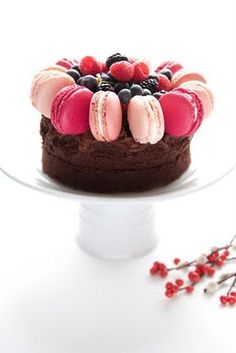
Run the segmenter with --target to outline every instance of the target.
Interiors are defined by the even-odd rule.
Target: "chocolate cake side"
[[[50,120],[42,116],[40,128],[40,132],[43,140],[43,151],[42,160],[43,172],[52,178],[68,186],[85,191],[102,192],[102,193],[111,192],[145,191],[156,187],[163,186],[177,179],[186,171],[189,166],[191,161],[190,154],[190,138],[172,138],[166,134],[157,144],[142,144],[135,142],[126,126],[123,126],[120,136],[117,140],[110,142],[100,142],[94,139],[90,132],[80,135],[62,135],[56,131],[52,125]]]

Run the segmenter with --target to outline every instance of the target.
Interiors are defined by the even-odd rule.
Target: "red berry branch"
[[[166,264],[158,261],[154,262],[150,270],[150,274],[153,276],[158,276],[162,278],[166,278],[170,272],[184,270],[188,271],[186,279],[178,278],[173,282],[169,281],[165,283],[165,295],[167,298],[171,298],[181,292],[185,292],[191,294],[194,290],[195,286],[205,277],[214,277],[216,270],[222,268],[223,266],[231,261],[236,260],[236,257],[230,257],[231,250],[236,250],[236,234],[233,238],[226,246],[212,248],[208,254],[204,254],[195,260],[182,262],[179,258],[175,258],[173,262],[175,266],[171,267],[167,267]],[[224,305],[229,304],[231,305],[236,304],[236,291],[232,291],[236,285],[236,272],[224,275],[216,282],[210,282],[204,290],[204,293],[208,293],[213,291],[220,287],[220,285],[232,279],[234,279],[226,295],[222,295],[220,298],[220,302]]]

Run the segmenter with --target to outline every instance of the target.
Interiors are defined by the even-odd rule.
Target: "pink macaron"
[[[157,72],[158,72],[164,69],[170,69],[173,74],[177,72],[179,70],[183,68],[183,67],[180,63],[173,61],[166,61],[162,63],[157,67],[158,68],[154,71]]]
[[[147,95],[148,96],[137,96],[139,95],[133,97],[130,101],[128,105],[127,117],[130,129],[134,139],[138,142],[142,144],[148,143],[153,144],[157,143],[163,137],[164,133],[164,121],[162,109],[159,102],[155,97]]]
[[[119,98],[115,93],[108,91],[99,91],[94,94],[90,104],[89,123],[92,133],[95,139],[99,141],[105,141],[109,142],[115,140],[119,135],[121,130],[122,122],[122,110]]]
[[[51,120],[53,125],[58,132],[65,135],[68,134],[79,134],[87,132],[89,129],[89,112],[90,102],[92,98],[93,94],[90,90],[84,87],[74,84],[74,85],[66,87],[59,91],[55,97],[52,104],[51,113]]]
[[[195,80],[196,81],[187,81],[180,85],[180,87],[188,89],[193,91],[199,95],[199,99],[200,98],[203,105],[204,115],[205,118],[209,117],[214,107],[214,99],[213,94],[208,85],[203,82]]]
[[[46,117],[50,118],[52,102],[54,98],[58,91],[67,86],[74,84],[74,80],[72,77],[61,71],[48,69],[41,72],[34,77],[31,88],[31,95],[30,93],[32,103],[38,111]]]
[[[61,66],[67,69],[68,71],[72,66],[77,65],[78,65],[78,61],[75,59],[71,59],[63,58],[59,60],[56,62],[56,66],[57,65]]]
[[[159,101],[163,111],[165,123],[165,132],[170,135],[174,137],[184,137],[193,135],[194,133],[199,127],[203,119],[203,106],[199,97],[195,92],[188,90],[184,88],[179,88],[165,94],[161,97]]]
[[[178,87],[183,83],[189,81],[195,80],[200,81],[206,83],[206,81],[205,77],[201,74],[197,72],[191,71],[185,69],[181,69],[177,71],[172,77],[171,84],[172,82],[172,88],[174,88]]]

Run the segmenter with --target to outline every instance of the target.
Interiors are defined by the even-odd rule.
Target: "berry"
[[[116,53],[112,55],[107,58],[106,63],[107,68],[110,68],[112,64],[117,63],[115,62],[125,61],[129,61],[127,57],[119,53]]]
[[[158,74],[159,88],[161,90],[170,91],[171,89],[171,85],[170,81],[166,76],[162,74]]]
[[[236,303],[236,298],[234,296],[230,296],[228,300],[229,304],[231,305],[235,305]]]
[[[168,273],[168,271],[166,270],[161,270],[160,272],[160,276],[163,278],[167,277]]]
[[[189,271],[188,277],[191,282],[194,283],[198,282],[200,279],[200,278],[199,274],[195,271],[191,271],[190,273]]]
[[[165,296],[168,298],[172,298],[174,295],[174,291],[172,289],[168,289],[167,291],[166,289]]]
[[[143,92],[143,96],[150,95],[152,94],[150,90],[146,89],[144,89]]]
[[[121,90],[120,90],[118,94],[118,96],[120,100],[121,104],[128,104],[129,100],[131,99],[132,95],[130,90],[126,88],[125,88]]]
[[[67,73],[67,74],[71,76],[74,80],[76,83],[81,76],[80,73],[76,70],[75,69],[71,69],[65,72]]]
[[[227,304],[229,300],[227,296],[222,295],[221,297],[220,295],[220,301],[222,305],[226,305]]]
[[[157,79],[158,78],[158,74],[154,72],[155,73],[150,74],[148,78],[149,79]]]
[[[185,282],[181,279],[176,279],[175,284],[176,282],[176,286],[177,285],[180,287],[182,287],[184,283]]]
[[[162,94],[159,92],[155,92],[153,95],[158,101],[160,98],[163,94]]]
[[[232,296],[236,297],[236,292],[234,291],[233,291],[229,294]]]
[[[166,289],[172,289],[173,287],[173,283],[171,282],[167,282],[165,286]]]
[[[170,81],[172,77],[172,73],[170,69],[169,69],[166,68],[161,70],[160,69],[159,74],[165,75]]]
[[[108,68],[105,63],[99,63],[100,68],[100,72],[108,73],[106,72],[108,72]]]
[[[229,250],[225,250],[223,254],[224,254],[227,258],[230,254]]]
[[[75,65],[74,65],[70,68],[77,71],[80,73],[81,76],[81,73],[79,69],[79,65],[77,64]]]
[[[134,73],[134,69],[132,65],[127,61],[120,61],[111,65],[110,70],[112,76],[116,79],[123,82],[127,82],[131,80],[132,80]]]
[[[215,272],[215,269],[211,267],[209,267],[209,269],[207,271],[207,275],[210,277],[214,276]]]
[[[86,56],[80,60],[79,68],[82,74],[85,75],[95,75],[100,72],[100,63],[92,56]]]
[[[179,290],[179,286],[177,285],[173,285],[173,289],[174,293],[177,293]]]
[[[159,269],[159,262],[155,261],[153,264],[153,265],[150,270],[151,271],[149,271],[151,275],[153,275],[157,274],[157,273]]]
[[[141,82],[140,81],[140,85],[143,89],[147,89],[151,91],[151,93],[153,93],[157,90],[158,86],[158,80],[155,78],[150,78],[150,75],[148,79]]]
[[[188,287],[187,285],[185,289],[188,294],[191,294],[193,292],[194,288],[193,286],[189,285]]]
[[[142,95],[143,94],[143,90],[141,86],[137,84],[133,84],[130,88],[130,89],[132,96],[138,95]]]
[[[224,261],[220,258],[219,257],[216,261],[216,265],[220,267],[222,267],[224,265]]]
[[[123,89],[129,89],[129,84],[127,83],[122,82],[118,82],[115,86],[114,88],[116,93],[118,93]]]
[[[134,74],[133,75],[133,79],[135,82],[139,82],[147,79],[149,75],[149,66],[144,62],[138,61],[133,63]]]
[[[98,86],[97,90],[99,91],[103,90],[101,91],[109,91],[114,92],[114,88],[111,84],[107,83],[102,83]]]
[[[106,73],[102,72],[100,75],[100,76],[102,80],[103,81],[110,82],[111,81],[111,77]]]
[[[87,75],[83,77],[82,76],[82,80],[80,80],[80,84],[84,86],[92,91],[96,90],[97,86],[97,80],[95,76],[91,75]]]
[[[179,258],[175,258],[173,261],[174,264],[177,265],[180,263],[180,259]],[[158,94],[159,94],[159,93],[158,92]]]

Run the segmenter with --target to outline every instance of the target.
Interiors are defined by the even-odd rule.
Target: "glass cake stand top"
[[[145,254],[155,246],[157,242],[155,232],[153,202],[165,200],[200,190],[218,181],[230,172],[235,165],[234,148],[230,139],[223,141],[221,123],[220,129],[216,129],[218,119],[212,118],[207,120],[192,140],[191,147],[192,163],[188,170],[176,181],[164,187],[145,192],[135,193],[104,194],[88,193],[74,190],[57,183],[41,172],[41,139],[39,133],[39,120],[38,115],[33,109],[29,108],[25,115],[27,119],[17,122],[14,129],[6,124],[4,131],[11,131],[11,140],[15,143],[9,144],[9,136],[5,133],[1,140],[0,157],[0,169],[7,176],[23,185],[39,191],[73,200],[80,203],[80,229],[78,240],[81,247],[95,256],[105,258],[126,258],[139,256]]]

